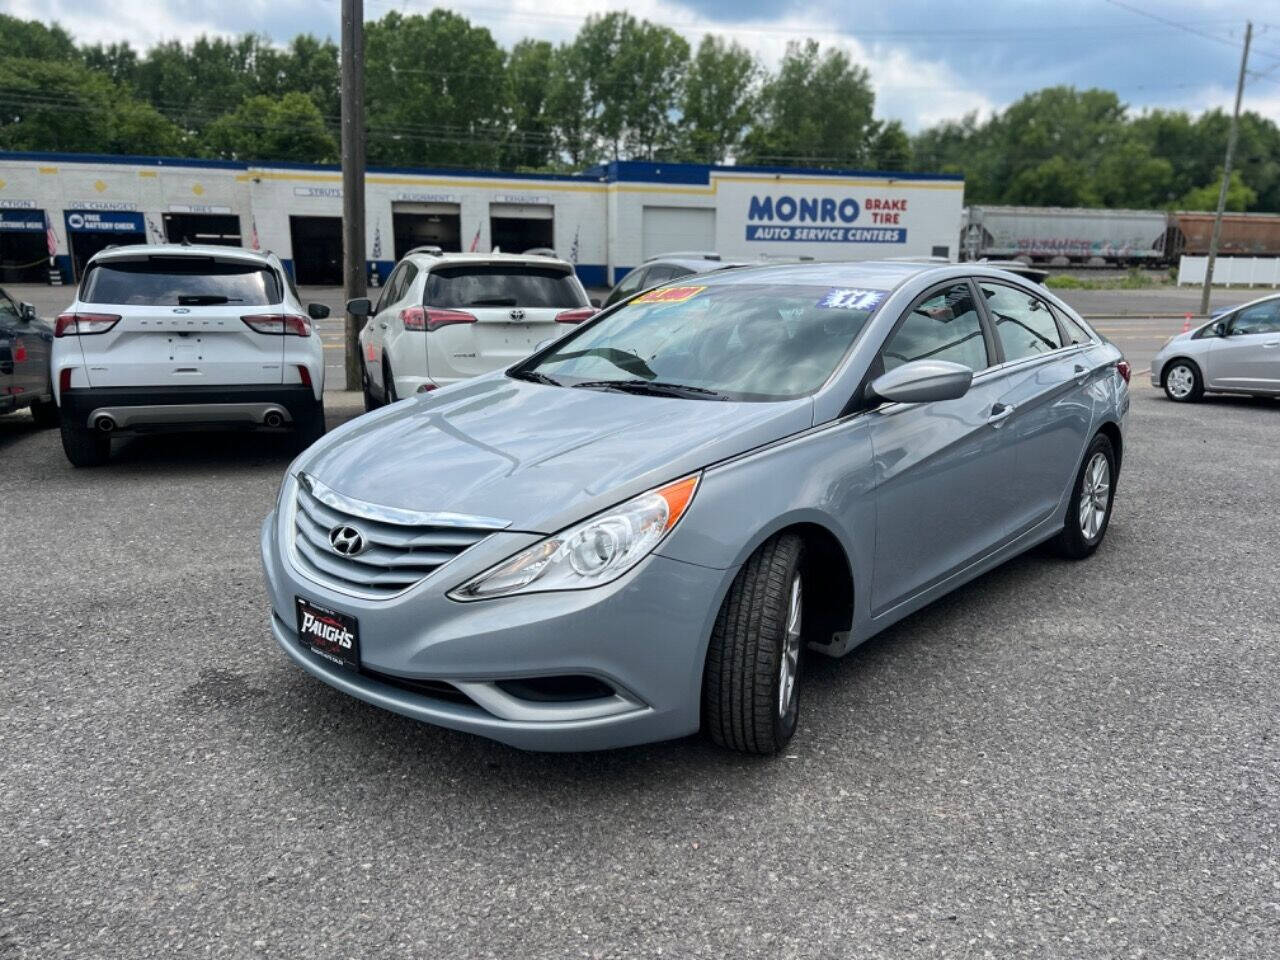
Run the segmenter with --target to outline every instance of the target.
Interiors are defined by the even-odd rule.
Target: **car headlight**
[[[455,600],[475,600],[526,593],[590,588],[609,583],[630,570],[654,549],[684,514],[698,485],[700,474],[694,474],[640,495],[528,547],[451,591],[448,595]]]

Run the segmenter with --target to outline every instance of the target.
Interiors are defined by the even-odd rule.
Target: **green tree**
[[[389,12],[380,20],[366,25],[365,46],[367,114],[370,134],[368,153],[371,163],[497,166],[505,139],[511,96],[505,66],[505,55],[486,28],[472,26],[463,16],[437,8],[426,17]]]
[[[37,20],[25,20],[5,14],[0,14],[0,61],[12,59],[27,59],[69,61],[78,59],[78,52],[72,37],[59,25],[48,26]]]
[[[550,42],[525,38],[513,47],[507,60],[507,74],[511,95],[511,128],[504,151],[503,164],[520,169],[537,169],[546,167],[554,162],[555,148],[553,124],[549,104],[554,77],[555,50]]]
[[[78,63],[11,58],[0,60],[0,90],[4,91],[5,109],[0,119],[0,148],[12,150],[63,150],[68,152],[182,154],[187,150],[182,132],[148,104],[136,100],[110,80]]]
[[[319,110],[306,94],[293,92],[278,98],[258,95],[246,99],[234,111],[216,119],[206,129],[202,142],[206,153],[222,158],[251,162],[265,161],[332,162],[337,158],[338,145]]]
[[[81,55],[87,67],[96,73],[104,75],[116,83],[133,89],[136,85],[139,62],[138,53],[126,42],[118,42],[105,45],[101,43],[81,48]]]
[[[676,143],[676,124],[674,118],[680,102],[690,52],[688,43],[670,28],[643,21],[632,20],[623,31],[623,56],[613,65],[613,96],[624,101],[625,140],[630,158],[656,159],[661,155],[671,155]]]
[[[742,46],[708,34],[703,37],[688,67],[680,107],[681,111],[679,152],[682,160],[720,164],[736,153],[756,113],[756,85],[762,71],[753,56]]]
[[[870,143],[868,161],[873,169],[884,171],[907,171],[911,164],[911,141],[900,121],[893,120],[886,122],[877,122]]]
[[[761,91],[762,119],[745,137],[744,153],[751,162],[764,163],[786,162],[824,167],[862,166],[867,162],[870,136],[874,133],[874,96],[867,69],[851,62],[845,52],[832,48],[822,53],[816,40],[789,43],[777,74],[766,81]]]
[[[546,106],[547,119],[554,135],[557,152],[563,156],[572,168],[581,168],[596,162],[600,156],[594,141],[592,118],[585,106],[589,84],[584,65],[578,56],[576,44],[568,43],[557,47],[552,58]]]
[[[1216,180],[1191,190],[1179,200],[1176,208],[1193,211],[1216,211],[1221,187],[1222,169],[1218,168]],[[1239,170],[1233,170],[1229,179],[1225,210],[1241,213],[1251,208],[1256,204],[1258,196],[1256,191],[1246,185]]]

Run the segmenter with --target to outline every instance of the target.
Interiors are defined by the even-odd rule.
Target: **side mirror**
[[[592,297],[594,298],[589,298],[589,302],[592,307],[599,309],[603,306],[601,299]]]
[[[974,371],[962,365],[942,360],[919,360],[904,364],[876,378],[870,385],[869,390],[872,396],[886,401],[905,403],[921,403],[954,399],[961,397],[969,391]]]
[[[307,312],[310,318],[314,320],[322,320],[327,318],[331,315],[331,310],[327,305],[319,303],[309,303],[307,306]]]
[[[352,316],[361,317],[367,317],[373,314],[372,302],[367,298],[357,298],[348,301],[346,305],[346,312]]]
[[[35,308],[30,302],[21,302],[19,305],[19,313],[20,319],[27,322],[35,320],[37,316]]]
[[[1226,323],[1219,321],[1214,324],[1212,328],[1212,332],[1215,337],[1223,337],[1227,336]]]

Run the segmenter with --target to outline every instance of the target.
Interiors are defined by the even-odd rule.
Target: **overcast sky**
[[[877,94],[877,115],[902,120],[911,131],[975,109],[983,113],[1005,106],[1025,92],[1054,84],[1114,88],[1131,107],[1229,108],[1246,17],[1256,18],[1252,69],[1265,76],[1250,79],[1245,105],[1280,122],[1280,0],[1026,0],[978,0],[970,3],[918,0],[771,2],[763,0],[613,0],[461,0],[448,6],[491,30],[504,47],[527,35],[557,41],[572,37],[587,12],[621,9],[669,26],[692,40],[709,31],[737,39],[772,67],[789,41],[812,35],[826,45],[839,44],[870,69]],[[20,17],[60,21],[80,41],[127,40],[139,48],[174,36],[188,41],[202,33],[261,32],[282,43],[301,31],[338,38],[339,0],[23,0],[0,0],[0,9]],[[365,0],[366,19],[377,19],[390,10],[425,13],[434,5],[420,0]],[[1179,23],[1182,29],[1142,16],[1136,9]]]

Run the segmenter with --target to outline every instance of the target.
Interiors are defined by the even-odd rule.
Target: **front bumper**
[[[537,594],[463,603],[447,599],[445,591],[537,538],[517,533],[495,533],[404,593],[385,601],[351,597],[308,579],[291,565],[274,513],[264,522],[260,544],[271,605],[271,633],[294,662],[323,682],[367,702],[418,720],[487,737],[522,749],[560,751],[607,749],[689,735],[699,728],[702,669],[713,620],[730,573],[652,554],[620,580],[592,590]],[[295,628],[294,606],[297,595],[359,618],[360,671],[346,669],[322,659],[301,643]],[[549,703],[512,697],[496,682],[565,676],[588,677],[612,687],[613,696]],[[462,697],[436,695],[431,684],[462,693]]]
[[[243,385],[156,387],[73,388],[61,391],[60,406],[66,416],[86,427],[93,427],[100,417],[109,416],[120,429],[161,429],[166,427],[205,424],[224,426],[253,426],[265,424],[271,411],[278,413],[283,424],[300,421],[317,406],[317,401],[311,387],[305,385],[249,384]]]

